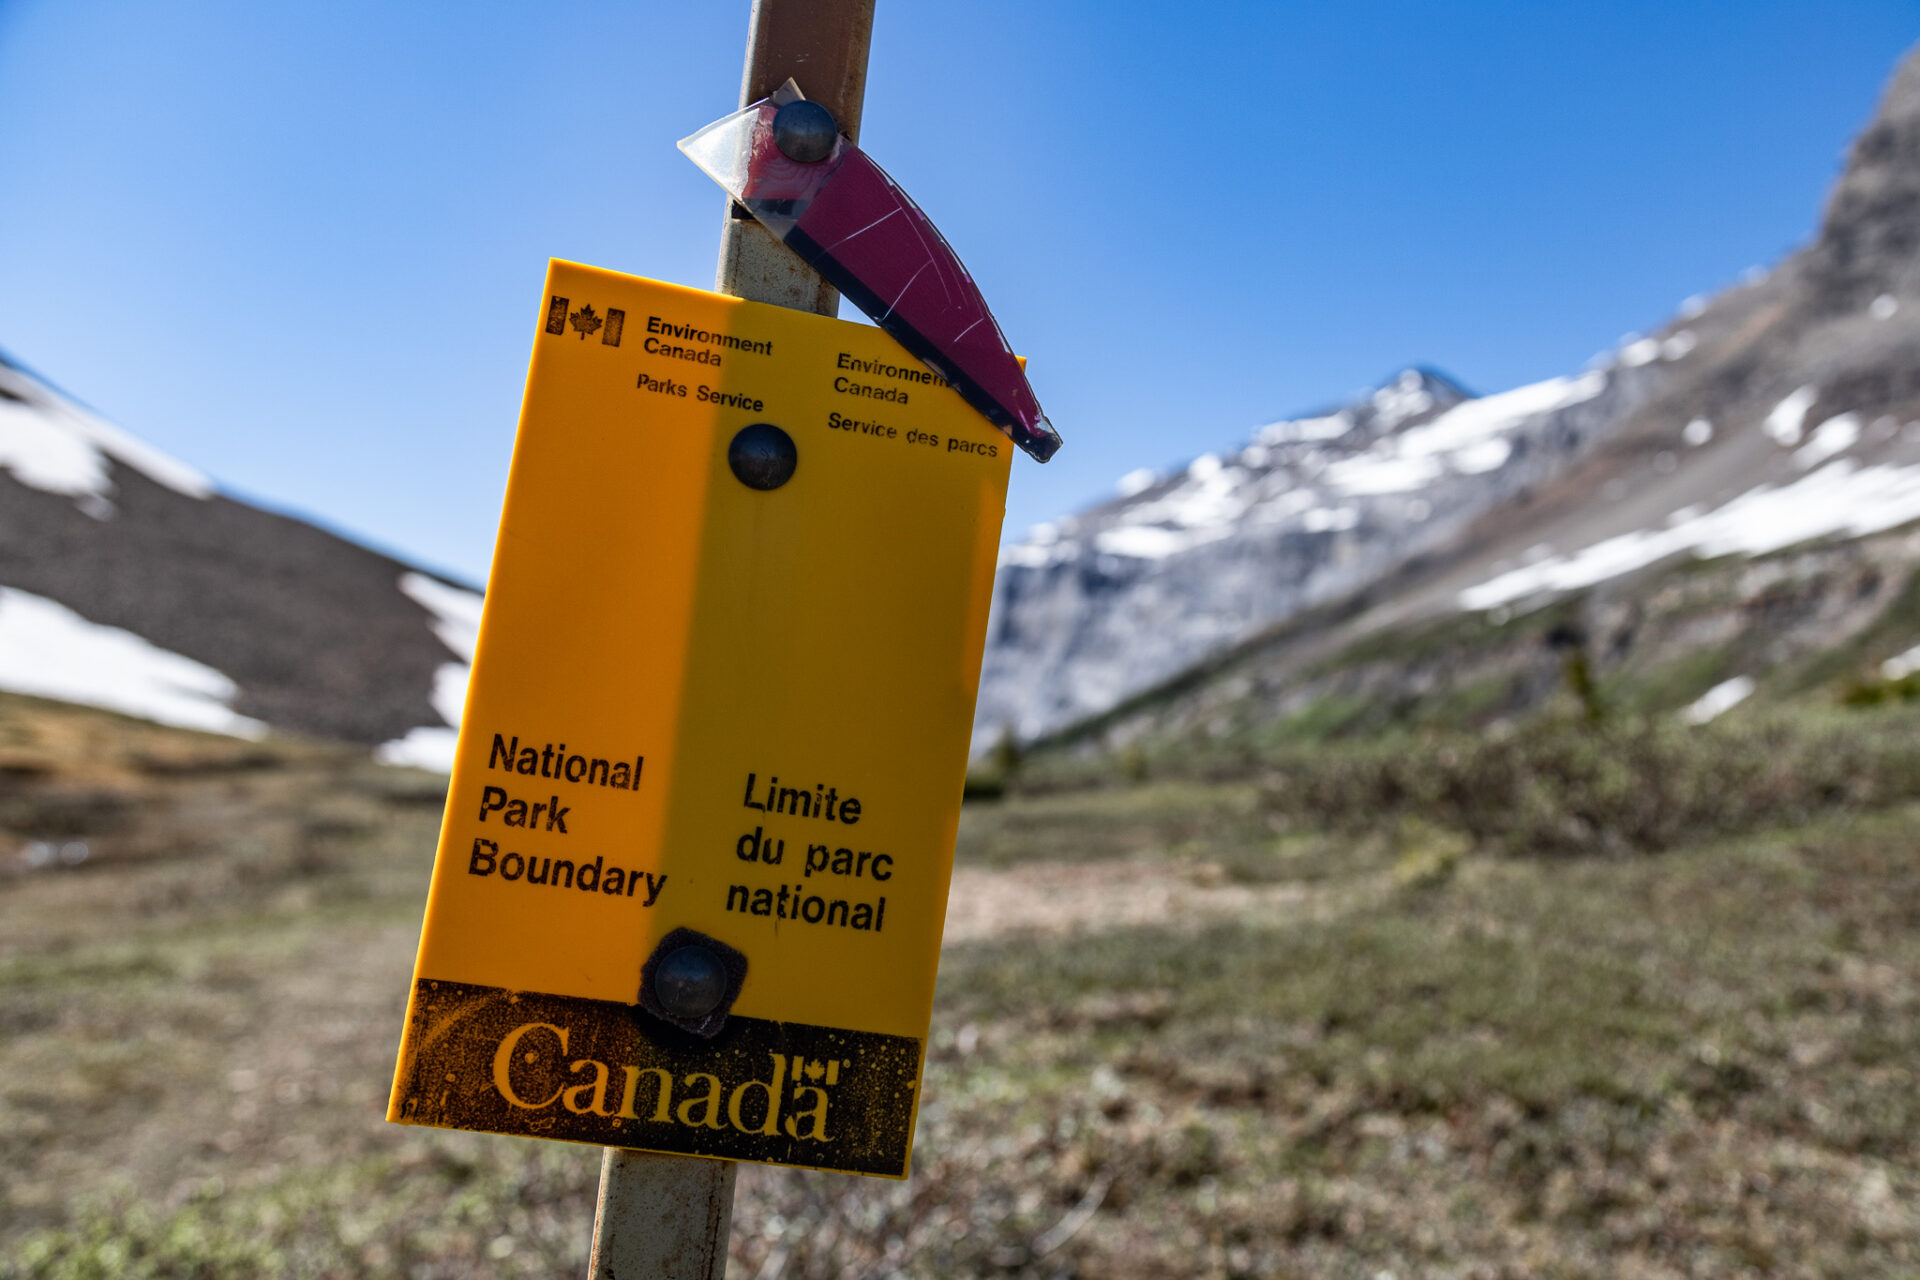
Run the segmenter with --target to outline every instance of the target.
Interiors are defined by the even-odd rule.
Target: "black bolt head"
[[[831,113],[818,103],[802,99],[788,103],[778,109],[773,124],[773,137],[777,147],[788,158],[799,163],[816,163],[829,157],[838,135],[837,125]]]
[[[696,1037],[711,1039],[725,1028],[731,1006],[747,978],[748,957],[723,941],[685,927],[677,927],[660,939],[639,971],[638,1011]]]
[[[653,975],[654,994],[663,1008],[675,1016],[688,1019],[701,1019],[712,1013],[728,995],[729,975],[722,959],[707,947],[695,944],[680,947],[663,957]]]
[[[757,423],[744,428],[733,438],[728,451],[728,462],[733,473],[740,482],[756,490],[772,490],[784,485],[793,475],[797,465],[797,449],[791,436],[781,428],[769,423]]]

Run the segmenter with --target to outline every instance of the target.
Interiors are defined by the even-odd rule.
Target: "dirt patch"
[[[1316,892],[1298,883],[1255,885],[1228,883],[1216,867],[1135,861],[1098,863],[1035,863],[1005,870],[973,867],[955,868],[946,916],[945,943],[951,946],[1022,934],[1066,936],[1148,925],[1195,923],[1240,917],[1274,918],[1278,912],[1301,913],[1315,902]]]

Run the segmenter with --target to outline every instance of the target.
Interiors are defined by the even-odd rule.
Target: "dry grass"
[[[1409,810],[1325,831],[1268,806],[1257,787],[1190,782],[1024,798],[970,810],[963,821],[962,883],[1012,903],[1052,887],[1054,914],[976,930],[946,952],[913,1179],[903,1184],[753,1167],[742,1171],[732,1248],[737,1276],[1900,1276],[1920,1271],[1920,809],[1860,794],[1749,825],[1739,838],[1680,837],[1661,857],[1526,859],[1476,850],[1446,822]],[[388,1127],[380,1119],[437,814],[432,779],[375,768],[353,753],[283,742],[255,748],[0,698],[0,1187],[0,1276],[550,1276],[583,1270],[598,1154],[592,1148]],[[25,863],[29,844],[85,840],[86,861]]]

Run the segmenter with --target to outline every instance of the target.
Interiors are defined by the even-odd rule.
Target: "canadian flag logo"
[[[616,347],[620,345],[625,315],[624,310],[609,308],[603,316],[596,313],[591,304],[583,304],[578,310],[571,310],[570,299],[554,294],[548,305],[545,332],[550,335],[564,336],[570,324],[582,341],[599,332],[601,345]]]

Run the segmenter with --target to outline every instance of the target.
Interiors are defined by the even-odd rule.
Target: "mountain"
[[[1694,338],[1683,331],[1662,341],[1636,342],[1600,368],[1476,399],[1442,374],[1410,368],[1362,398],[1336,409],[1263,427],[1235,452],[1203,455],[1170,477],[1136,473],[1123,481],[1121,497],[1039,529],[1002,553],[974,733],[977,747],[1006,730],[1029,739],[1100,711],[1302,610],[1348,597],[1408,563],[1455,546],[1478,519],[1561,475],[1661,388],[1671,362],[1684,358]]]
[[[225,733],[256,735],[270,728],[380,747],[390,759],[432,765],[449,761],[478,619],[478,593],[302,521],[221,494],[205,476],[107,422],[20,365],[0,355],[0,688],[111,708],[152,719]]]
[[[1850,153],[1812,244],[1710,301],[1695,301],[1648,338],[1633,338],[1581,377],[1625,392],[1610,403],[1590,398],[1585,438],[1417,549],[1406,543],[1372,559],[1383,568],[1362,583],[1247,631],[1169,677],[1134,687],[1080,720],[1056,720],[1051,741],[1099,751],[1132,741],[1225,741],[1430,720],[1493,722],[1564,694],[1572,653],[1617,703],[1709,719],[1759,689],[1869,697],[1920,669],[1920,321],[1920,56],[1909,54]],[[1539,424],[1515,419],[1499,436],[1521,446]],[[1525,461],[1520,448],[1486,479]],[[1330,480],[1306,481],[1316,504]]]
[[[1272,713],[1304,706],[1303,679],[1364,638],[1472,613],[1505,619],[1572,596],[1613,598],[1632,576],[1685,560],[1752,557],[1870,537],[1920,518],[1920,54],[1909,54],[1850,154],[1814,242],[1778,265],[1611,352],[1580,373],[1477,400],[1437,376],[1412,370],[1339,412],[1266,426],[1240,451],[1204,456],[1173,477],[1125,481],[1121,497],[1034,533],[1004,553],[986,654],[976,746],[1011,728],[1028,740],[1092,722],[1111,735],[1136,703],[1173,716],[1174,687],[1217,710],[1232,699],[1199,691],[1231,669],[1240,692],[1262,684]],[[1888,568],[1875,589],[1887,606],[1907,576]],[[1628,663],[1630,638],[1595,660]]]
[[[1633,678],[1669,703],[1763,685],[1920,666],[1920,540],[1909,529],[1920,517],[1920,58],[1908,57],[1851,152],[1813,242],[1784,261],[1562,378],[1479,397],[1434,370],[1407,369],[1351,403],[1262,427],[1238,449],[1201,456],[1173,474],[1131,473],[1111,501],[1037,529],[1002,554],[983,668],[975,746],[1005,733],[1106,747],[1144,733],[1212,736],[1257,722],[1352,723],[1425,705],[1507,715],[1553,694],[1568,651],[1578,651],[1602,680]],[[235,734],[280,730],[368,744],[390,759],[442,765],[449,759],[480,609],[476,591],[313,526],[219,493],[206,477],[111,425],[24,368],[0,357],[0,686]]]

